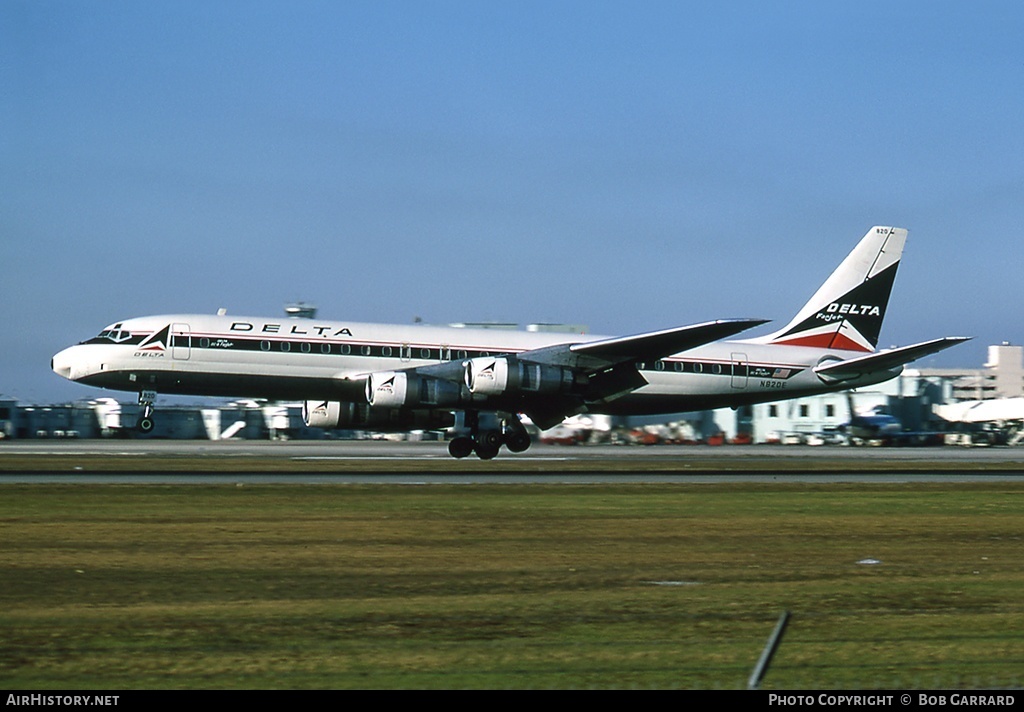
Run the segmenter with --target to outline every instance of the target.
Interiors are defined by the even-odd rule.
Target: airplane
[[[56,353],[50,366],[60,376],[86,385],[138,393],[142,409],[136,428],[145,434],[154,428],[154,404],[158,393],[304,401],[303,418],[309,427],[399,432],[414,429],[454,429],[448,452],[455,458],[492,459],[504,445],[513,454],[527,450],[532,441],[519,416],[524,413],[543,431],[568,417],[585,413],[616,415],[664,414],[776,401],[875,384],[898,376],[906,363],[963,342],[966,337],[946,337],[898,348],[875,350],[907,234],[904,228],[874,226],[785,327],[763,337],[729,340],[741,332],[768,322],[762,319],[724,319],[627,336],[609,337],[428,326],[185,314],[131,318],[107,326],[95,337]]]
[[[903,426],[900,420],[886,411],[886,406],[878,405],[865,412],[856,408],[852,394],[847,390],[847,400],[851,419],[841,427],[850,437],[862,442],[886,441],[898,438],[903,431]]]

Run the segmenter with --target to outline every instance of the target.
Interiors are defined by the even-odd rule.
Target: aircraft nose
[[[66,379],[72,380],[72,371],[73,357],[72,352],[75,347],[70,347],[59,352],[52,357],[51,362],[51,369],[57,374]]]

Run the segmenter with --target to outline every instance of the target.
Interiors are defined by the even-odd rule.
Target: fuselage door
[[[189,360],[191,355],[191,334],[189,325],[181,323],[174,323],[171,327],[170,339],[171,343],[172,358],[176,360]]]
[[[746,354],[740,353],[731,353],[732,368],[731,387],[735,389],[745,389],[747,386],[749,372]]]

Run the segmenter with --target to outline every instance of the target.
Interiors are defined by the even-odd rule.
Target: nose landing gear
[[[138,403],[142,407],[142,411],[136,423],[136,430],[143,434],[150,434],[156,425],[153,417],[154,403],[158,394],[154,391],[141,391],[139,395]]]

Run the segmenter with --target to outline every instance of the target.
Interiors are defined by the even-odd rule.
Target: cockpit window
[[[130,339],[131,337],[131,332],[127,330],[122,330],[122,324],[119,323],[108,329],[106,329],[99,334],[98,338],[101,338],[109,340],[115,343],[121,343]]]

